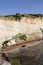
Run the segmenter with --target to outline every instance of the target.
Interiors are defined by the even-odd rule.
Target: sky
[[[0,15],[9,15],[18,13],[23,14],[43,14],[43,0],[0,0]]]

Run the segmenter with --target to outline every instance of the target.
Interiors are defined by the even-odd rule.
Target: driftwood
[[[8,47],[2,48],[1,52],[3,53],[6,52],[13,50],[17,49],[16,48],[21,46],[27,44],[31,43],[32,45],[32,42],[36,42],[42,40],[43,40],[43,38],[39,38],[41,39],[36,39],[24,41],[18,43],[10,46]]]
[[[2,47],[7,47],[8,46],[7,43],[10,42],[11,44],[11,41],[9,40],[5,40],[7,41],[3,42]]]

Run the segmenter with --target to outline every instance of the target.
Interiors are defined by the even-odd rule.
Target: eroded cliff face
[[[28,36],[27,37],[31,39],[32,38],[37,38],[42,37],[43,34],[42,33],[40,29],[41,27],[43,30],[43,17],[41,18],[37,17],[39,18],[35,17],[37,18],[26,17],[22,17],[20,21],[16,20],[18,21],[14,20],[9,20],[4,18],[0,18],[0,49],[2,47],[2,43],[6,40],[10,39],[11,38],[15,35],[19,33],[24,33]]]

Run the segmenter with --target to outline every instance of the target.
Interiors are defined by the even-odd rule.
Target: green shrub
[[[21,14],[20,13],[16,13],[14,18],[16,18],[14,19],[20,21],[21,19]]]
[[[26,40],[27,38],[25,34],[20,33],[15,36],[11,38],[17,40],[19,39],[20,40]]]

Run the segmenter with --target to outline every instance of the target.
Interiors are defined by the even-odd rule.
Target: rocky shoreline
[[[13,52],[10,52],[11,53],[5,54],[6,55],[6,59],[8,58],[9,59],[9,62],[5,60],[3,61],[4,63],[9,63],[9,65],[10,65],[10,63],[13,65],[12,62],[16,62],[16,61],[19,62],[19,65],[34,65],[35,64],[35,65],[41,65],[42,64],[43,65],[43,61],[42,60],[43,60],[43,41],[39,44],[31,47],[29,47],[29,49],[26,50],[24,49],[22,51],[15,55],[13,50]],[[17,60],[15,61],[15,60]],[[11,62],[9,63],[9,62]],[[5,64],[4,65],[5,65]]]

